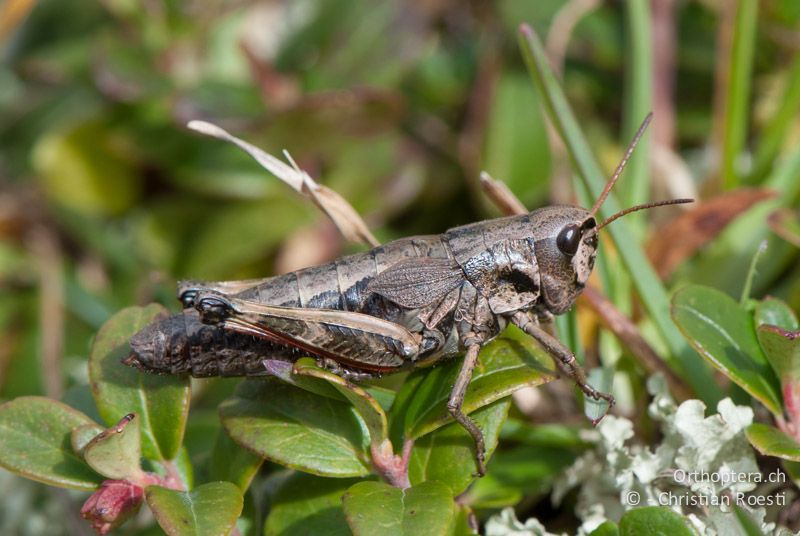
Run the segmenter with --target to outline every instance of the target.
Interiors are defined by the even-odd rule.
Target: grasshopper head
[[[693,199],[675,199],[638,205],[617,212],[598,225],[594,217],[606,199],[622,172],[652,118],[651,112],[639,128],[617,168],[590,210],[574,207],[549,207],[530,214],[532,220],[549,222],[547,226],[539,232],[540,236],[535,239],[535,252],[541,274],[541,290],[544,304],[549,311],[555,314],[563,313],[570,307],[584,287],[593,269],[598,245],[597,234],[602,228],[618,218],[635,211],[661,206],[693,202]]]
[[[654,207],[694,202],[692,199],[673,199],[634,206],[620,211],[598,224],[594,216],[594,212],[577,207],[559,206],[548,207],[534,211],[529,216],[532,222],[539,222],[533,232],[534,249],[540,273],[542,299],[546,309],[554,314],[560,314],[569,309],[585,286],[594,267],[598,243],[597,235],[599,231],[613,221],[629,213]]]
[[[563,206],[554,206],[540,209],[531,213],[531,220],[541,224],[534,231],[534,250],[540,274],[540,288],[542,301],[545,308],[554,314],[561,314],[570,308],[590,277],[595,261],[598,244],[596,220],[590,212],[579,207]]]

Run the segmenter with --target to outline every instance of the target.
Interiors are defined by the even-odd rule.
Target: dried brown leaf
[[[776,192],[765,189],[738,189],[698,204],[690,210],[661,226],[656,232],[657,240],[652,240],[646,249],[648,257],[662,279],[669,277],[680,264],[712,240],[734,219],[756,203],[774,197]]]

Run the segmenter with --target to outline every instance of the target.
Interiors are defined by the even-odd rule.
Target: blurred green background
[[[353,249],[318,210],[231,145],[189,132],[184,125],[191,119],[209,120],[277,156],[286,148],[304,170],[351,201],[382,241],[411,234],[439,233],[452,226],[498,215],[479,190],[478,175],[482,169],[503,182],[530,208],[554,202],[576,202],[564,150],[549,130],[517,46],[517,26],[525,21],[540,32],[584,130],[609,174],[647,110],[656,112],[652,130],[616,193],[625,206],[652,198],[691,196],[709,200],[731,190],[768,186],[780,196],[748,210],[698,254],[682,262],[670,279],[671,287],[687,281],[709,284],[738,296],[749,261],[761,239],[771,242],[755,283],[755,295],[774,293],[800,308],[797,246],[771,232],[766,216],[783,207],[779,226],[791,239],[800,193],[800,54],[800,1],[658,0],[646,1],[542,0],[459,1],[451,0],[228,2],[43,1],[6,0],[0,14],[0,401],[31,393],[64,399],[92,415],[85,360],[94,333],[111,314],[125,306],[159,301],[175,309],[174,284],[178,278],[234,279],[264,276],[326,261]],[[47,491],[57,499],[40,502],[41,490],[0,470],[0,532],[41,533],[42,521],[70,500],[60,491]],[[193,417],[198,439],[214,419],[214,393]],[[660,241],[653,215],[639,221],[642,240]],[[751,10],[749,19],[736,21],[737,3]]]

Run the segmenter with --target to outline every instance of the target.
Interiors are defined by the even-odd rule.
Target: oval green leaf
[[[428,481],[404,490],[379,482],[360,482],[351,487],[342,497],[342,501],[346,518],[355,536],[369,536],[379,533],[385,536],[407,536],[423,534],[434,536],[448,534],[454,517],[454,505],[450,489],[440,482]]]
[[[233,441],[224,429],[219,429],[212,451],[209,466],[209,477],[214,480],[223,480],[235,483],[244,493],[248,488],[253,478],[263,463],[263,458],[247,450]]]
[[[632,509],[623,515],[619,523],[619,536],[693,536],[694,532],[690,530],[684,517],[666,507],[653,506]]]
[[[141,474],[140,462],[141,458],[140,428],[139,421],[134,414],[129,414],[114,426],[103,431],[91,440],[85,447],[83,451],[83,456],[88,465],[104,476],[111,479],[130,479]]]
[[[778,326],[787,330],[795,330],[800,329],[797,318],[793,310],[783,301],[777,298],[772,297],[768,297],[757,303],[755,311],[755,322],[757,327],[763,324]]]
[[[539,385],[555,379],[547,366],[553,360],[528,337],[513,327],[482,349],[461,409],[467,414],[509,395],[522,387]],[[431,369],[418,371],[410,376],[423,375],[424,379],[418,383],[412,380],[406,382],[416,389],[407,405],[404,421],[405,434],[407,438],[416,439],[452,421],[446,404],[462,363],[460,358],[444,365]],[[404,387],[398,395],[398,399],[402,400],[407,396],[403,393]]]
[[[255,453],[282,465],[322,476],[351,477],[369,474],[367,433],[363,422],[350,404],[315,395],[304,390],[271,378],[266,380],[249,379],[240,384],[233,398],[227,400],[219,407],[223,425],[234,441]]]
[[[599,526],[590,533],[590,536],[619,536],[619,529],[616,524],[610,521],[606,521]]]
[[[782,383],[790,382],[795,383],[800,380],[800,331],[789,331],[775,325],[763,324],[758,327],[757,332],[758,340],[770,364]]]
[[[264,536],[293,536],[299,534],[335,536],[348,536],[352,534],[348,526],[342,506],[342,495],[359,479],[342,479],[324,478],[304,473],[295,472],[282,483],[270,501],[270,512],[264,528]]]
[[[82,456],[83,450],[89,442],[99,434],[103,432],[105,428],[95,423],[82,425],[72,430],[71,437],[71,444],[74,452]]]
[[[748,312],[727,295],[712,288],[696,285],[690,285],[680,290],[673,296],[671,308],[672,317],[680,330],[697,352],[752,396],[761,402],[775,415],[782,414],[779,382],[762,351],[757,339],[752,319]]]
[[[800,462],[800,443],[782,431],[770,425],[759,423],[753,423],[745,431],[747,439],[756,450],[764,455],[776,457],[797,462]]]
[[[146,501],[161,528],[170,536],[214,536],[230,534],[243,508],[243,496],[238,487],[230,482],[212,482],[198,487],[188,493],[150,485],[146,490]]]
[[[478,469],[476,459],[474,440],[460,424],[454,422],[422,437],[415,442],[409,464],[409,478],[412,484],[435,480],[447,484],[455,495],[461,493],[475,480]],[[480,409],[470,415],[484,435],[487,463],[489,462],[498,442],[499,434],[511,404],[511,397],[506,397]]]
[[[93,491],[103,479],[88,466],[72,448],[72,431],[76,428],[95,424],[87,416],[57,401],[41,397],[21,397],[0,405],[0,466],[27,478],[55,486]]]
[[[119,312],[106,322],[99,332],[92,347],[89,363],[89,371],[92,390],[98,410],[108,425],[115,423],[124,415],[134,412],[141,417],[141,441],[143,454],[147,458],[161,461],[174,459],[181,445],[189,406],[190,390],[188,377],[183,377],[147,374],[122,364],[121,360],[130,352],[128,341],[137,332],[150,323],[166,314],[166,310],[156,303],[145,307],[129,307]]]
[[[301,359],[294,365],[294,371],[296,375],[321,379],[329,383],[354,406],[365,423],[369,431],[371,443],[379,446],[388,436],[388,427],[386,414],[376,399],[363,388],[348,381],[344,378],[317,366],[313,359]]]

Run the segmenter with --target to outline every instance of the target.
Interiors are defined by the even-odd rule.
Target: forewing
[[[422,308],[432,303],[437,303],[444,299],[450,292],[460,286],[464,280],[464,274],[461,268],[455,262],[450,259],[423,257],[405,259],[393,265],[376,276],[367,287],[368,291],[378,294],[403,307],[410,309]]]

